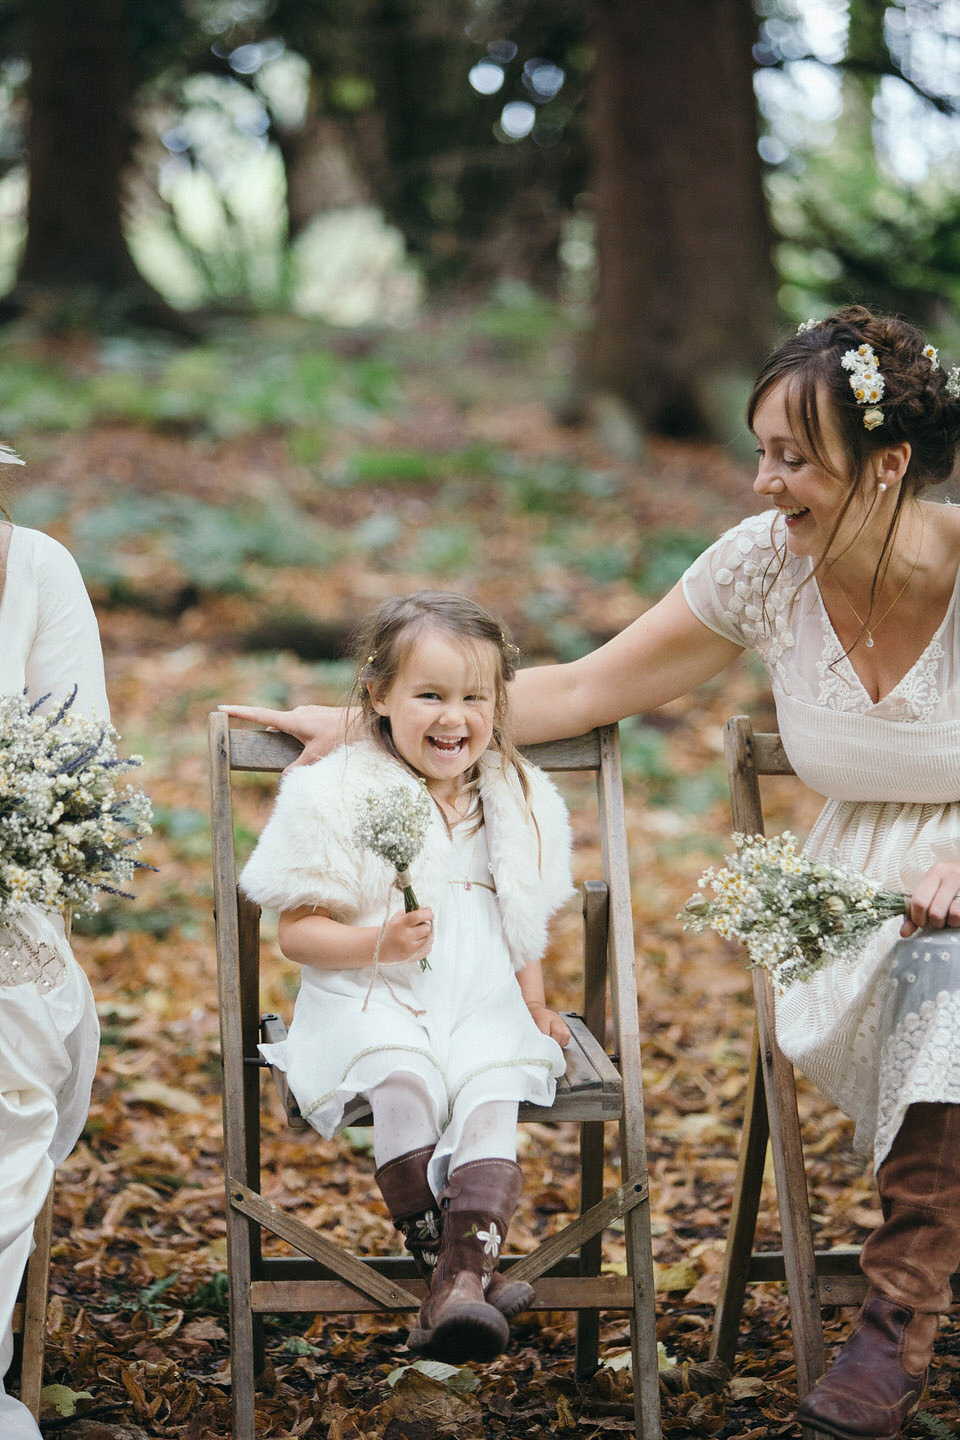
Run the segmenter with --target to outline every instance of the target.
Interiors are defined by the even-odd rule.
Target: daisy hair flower
[[[768,969],[780,989],[809,978],[825,964],[855,956],[885,919],[905,912],[907,896],[879,886],[850,866],[828,863],[804,853],[790,831],[774,837],[734,835],[737,850],[722,870],[707,869],[698,882],[702,890],[691,898],[678,916],[694,933],[711,928],[724,937],[740,940],[747,948],[751,966]],[[709,899],[701,891],[713,891]]]
[[[433,812],[433,806],[425,784],[414,786],[399,783],[377,791],[366,792],[360,799],[354,838],[361,847],[371,850],[397,870],[396,883],[403,895],[405,912],[420,908],[412,886],[409,868],[422,849]],[[428,960],[424,957],[419,961],[421,970],[430,968]]]
[[[864,343],[857,348],[846,351],[841,360],[842,367],[851,372],[849,382],[857,402],[870,407],[864,414],[863,423],[867,429],[871,430],[883,422],[883,413],[878,404],[885,390],[885,382],[878,365],[875,353],[869,344]]]
[[[151,803],[138,787],[118,784],[119,774],[142,763],[140,757],[119,758],[116,748],[117,733],[110,724],[71,713],[76,689],[54,713],[39,713],[46,697],[31,704],[25,694],[0,697],[0,927],[13,927],[28,905],[85,913],[98,909],[99,893],[129,896],[125,888],[136,869],[147,868],[136,857],[142,837],[150,833]]]

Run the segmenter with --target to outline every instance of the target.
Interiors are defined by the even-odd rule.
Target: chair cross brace
[[[402,1286],[388,1281],[366,1263],[345,1251],[240,1182],[230,1179],[227,1189],[231,1206],[255,1221],[309,1257],[333,1271],[361,1292],[388,1309],[414,1309],[419,1307],[419,1299]],[[649,1188],[646,1176],[635,1176],[540,1245],[537,1250],[512,1263],[509,1270],[511,1280],[530,1282],[545,1274],[550,1268],[649,1197]]]

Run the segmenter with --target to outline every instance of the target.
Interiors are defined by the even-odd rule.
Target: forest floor
[[[127,752],[139,752],[157,815],[135,901],[112,905],[77,926],[76,950],[96,992],[104,1039],[89,1124],[58,1178],[43,1430],[48,1438],[208,1440],[231,1433],[219,1053],[205,751],[206,714],[223,701],[284,705],[341,697],[344,637],[375,601],[395,591],[437,584],[465,589],[500,612],[529,663],[572,655],[608,636],[652,601],[710,538],[756,505],[748,462],[730,448],[653,441],[628,460],[609,426],[565,427],[551,409],[569,371],[569,336],[498,326],[445,320],[403,337],[295,337],[262,328],[233,348],[133,358],[74,343],[53,352],[23,336],[6,346],[24,381],[2,426],[30,463],[7,498],[15,517],[61,537],[80,558],[101,624],[113,710]],[[742,957],[711,936],[685,934],[676,916],[702,871],[731,848],[721,741],[725,717],[746,710],[764,727],[773,719],[762,673],[744,662],[691,697],[622,727],[629,823],[665,1435],[799,1438],[789,1317],[782,1286],[755,1286],[748,1295],[733,1376],[705,1364],[734,1178],[752,1028],[751,988]],[[284,1316],[267,1322],[267,1368],[257,1399],[257,1436],[421,1440],[428,1436],[597,1437],[632,1432],[627,1317],[603,1317],[600,1372],[586,1383],[573,1378],[573,1315],[534,1311],[515,1322],[508,1352],[445,1383],[411,1370],[398,1318]],[[305,1222],[366,1252],[393,1252],[397,1239],[374,1186],[365,1135],[350,1132],[329,1143],[291,1133],[264,1088],[265,1191]],[[812,1212],[821,1242],[856,1243],[878,1219],[870,1165],[852,1151],[850,1124],[802,1085]],[[527,1126],[519,1138],[526,1183],[510,1241],[521,1252],[576,1213],[576,1137],[570,1127]],[[930,1392],[907,1437],[954,1435],[960,1374],[960,1325],[946,1326]],[[545,967],[553,1003],[577,1008],[579,917],[575,903],[558,919]],[[795,781],[769,786],[770,828],[805,831],[817,804]],[[297,980],[267,933],[263,1003],[289,1014]],[[595,874],[599,847],[586,793],[572,786],[578,879]],[[252,780],[239,785],[238,846],[246,854],[270,805],[269,789]],[[765,1180],[759,1237],[769,1249],[779,1244],[772,1184]],[[604,1264],[623,1266],[622,1238],[608,1233]],[[850,1313],[829,1317],[830,1344],[842,1335]],[[616,1134],[609,1135],[608,1178],[615,1184]]]

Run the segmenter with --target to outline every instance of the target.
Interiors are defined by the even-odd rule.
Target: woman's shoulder
[[[683,577],[685,587],[708,577],[718,586],[755,582],[766,588],[769,584],[796,586],[802,578],[803,561],[786,548],[784,519],[777,510],[769,510],[745,518],[723,534],[689,566]]]
[[[10,538],[10,560],[32,568],[44,576],[61,577],[65,572],[78,573],[78,567],[74,556],[66,546],[47,533],[14,523],[11,527]]]

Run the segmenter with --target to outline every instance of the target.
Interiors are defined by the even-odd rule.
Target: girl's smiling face
[[[437,797],[450,801],[459,790],[463,775],[469,771],[490,744],[494,727],[496,658],[487,642],[461,642],[439,630],[424,629],[414,642],[390,689],[379,695],[370,692],[371,703],[378,714],[389,719],[393,741],[399,755],[412,769],[425,778],[428,787]]]
[[[839,554],[851,542],[867,517],[864,505],[855,497],[848,506],[835,536],[831,537],[850,494],[850,486],[843,478],[845,457],[842,439],[831,418],[829,401],[822,395],[819,410],[825,450],[832,469],[825,469],[800,444],[788,413],[785,382],[774,385],[757,407],[752,424],[757,443],[758,469],[754,492],[769,499],[785,519],[788,549],[794,554],[821,558],[829,547],[832,554]]]

